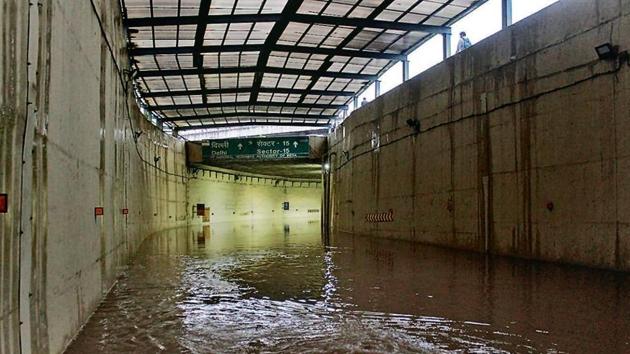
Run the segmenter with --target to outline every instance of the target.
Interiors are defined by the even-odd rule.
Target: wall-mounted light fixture
[[[553,202],[549,201],[546,205],[546,209],[550,212],[552,212],[554,210],[555,206]]]
[[[630,54],[627,50],[623,51],[620,51],[619,46],[613,45],[610,43],[604,43],[594,48],[600,60],[606,60],[614,62],[618,62],[618,66],[617,70],[619,70],[624,63],[630,65]]]
[[[329,171],[330,169],[330,165],[327,161],[323,166],[325,171]]]
[[[616,59],[619,55],[619,47],[617,46],[613,46],[613,45],[609,43],[605,43],[594,48],[600,60],[612,60]]]
[[[135,133],[134,131],[134,137],[136,141],[143,133],[142,131],[136,131]]]
[[[156,164],[160,161],[161,157],[159,156],[155,156],[154,159],[154,163]]]
[[[406,122],[408,126],[409,126],[414,129],[414,130],[417,135],[420,131],[420,121],[417,119],[408,119]]]
[[[139,73],[139,70],[136,68],[132,68],[130,69],[125,69],[124,72],[130,80],[132,80],[136,79]],[[129,63],[131,65],[137,64],[140,62],[134,58],[130,58]]]
[[[597,56],[602,60],[608,60],[617,59],[618,56],[619,58],[619,46],[613,45],[609,43],[605,43],[596,47],[595,48],[595,52],[597,52]]]

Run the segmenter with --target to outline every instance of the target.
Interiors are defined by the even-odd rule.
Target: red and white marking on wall
[[[376,223],[389,222],[393,222],[394,220],[394,212],[391,208],[390,210],[386,212],[374,213],[368,213],[365,218],[367,222]]]

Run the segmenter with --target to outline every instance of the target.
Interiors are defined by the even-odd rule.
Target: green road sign
[[[211,140],[204,143],[202,148],[204,161],[220,159],[254,159],[267,160],[297,158],[308,158],[310,154],[309,141],[309,137],[288,137],[286,138],[262,138],[240,139]]]

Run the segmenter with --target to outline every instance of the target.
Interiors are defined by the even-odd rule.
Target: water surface
[[[411,243],[337,234],[325,243],[321,240],[318,221],[300,221],[290,223],[218,224],[201,228],[181,228],[155,234],[144,242],[136,258],[69,349],[68,353],[121,352],[148,353],[308,352],[321,353],[346,353],[519,352],[630,353],[630,277],[626,274],[497,258],[424,246]]]

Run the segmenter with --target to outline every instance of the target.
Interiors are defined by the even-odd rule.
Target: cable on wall
[[[112,61],[116,70],[120,85],[125,95],[125,112],[129,123],[136,152],[139,158],[144,164],[170,176],[179,177],[186,180],[195,178],[187,175],[183,175],[171,172],[157,166],[158,165],[145,160],[140,151],[138,144],[138,136],[135,135],[135,131],[131,115],[131,110],[129,106],[129,83],[131,83],[131,78],[125,79],[125,75],[118,62],[112,46],[109,40],[101,18],[95,5],[94,0],[90,0],[92,10],[97,20],[102,38],[106,44]]]
[[[623,62],[621,62],[614,69],[598,73],[571,83],[532,95],[512,102],[508,102],[481,113],[476,113],[464,116],[452,121],[441,123],[420,131],[420,133],[425,133],[444,126],[471,118],[476,118],[488,115],[497,111],[535,99],[563,90],[576,86],[588,81],[604,76],[615,75],[620,71],[623,66]],[[374,151],[376,149],[372,148],[352,156],[342,163],[336,168],[333,170],[338,171],[351,161],[359,157]],[[403,136],[386,143],[379,146],[379,148],[391,145],[412,136],[418,135],[414,132]],[[570,68],[564,71],[568,71],[585,66],[586,65],[578,65],[578,66]],[[366,141],[352,147],[350,150],[354,150],[359,146],[364,144],[368,141]],[[630,65],[630,60],[626,64]],[[590,66],[591,63],[585,64]]]

